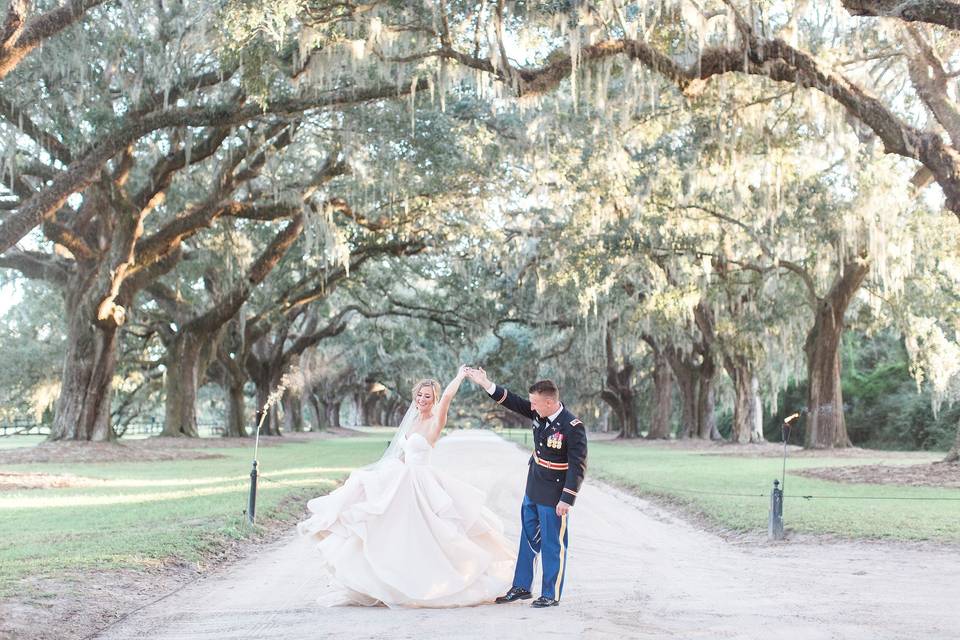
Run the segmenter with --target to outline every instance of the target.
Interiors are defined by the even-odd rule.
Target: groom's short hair
[[[536,382],[529,387],[529,393],[550,397],[556,400],[559,396],[559,390],[556,384],[552,380],[546,379],[548,380],[541,380]]]

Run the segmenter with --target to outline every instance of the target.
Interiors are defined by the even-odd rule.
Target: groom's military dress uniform
[[[561,501],[573,506],[586,472],[587,440],[584,424],[563,406],[558,413],[546,418],[540,417],[531,407],[530,402],[498,385],[487,389],[488,394],[499,404],[533,421],[533,451],[530,458],[525,494],[521,509],[522,533],[513,586],[531,591],[535,560],[540,554],[542,565],[542,596],[554,600],[560,600],[564,583],[569,531],[569,513],[561,517],[556,515],[556,505]]]

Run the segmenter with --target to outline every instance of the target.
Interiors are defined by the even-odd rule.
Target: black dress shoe
[[[531,607],[538,608],[543,608],[557,606],[559,605],[559,601],[554,599],[546,598],[548,597],[541,596],[531,603]]]
[[[517,600],[525,600],[532,597],[531,591],[518,587],[513,587],[503,596],[496,598],[495,602],[499,604],[513,602]]]

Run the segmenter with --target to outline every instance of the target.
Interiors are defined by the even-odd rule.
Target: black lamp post
[[[800,413],[795,413],[786,418],[782,426],[783,454],[783,462],[781,480],[774,480],[771,495],[768,523],[768,539],[779,540],[784,539],[783,516],[783,492],[785,484],[785,469],[789,432],[792,425],[799,417]]]
[[[256,503],[256,498],[258,479],[258,462],[257,457],[260,431],[264,420],[268,413],[269,409],[269,403],[261,412],[257,425],[255,437],[255,446],[250,477],[250,487],[248,499],[247,518],[251,525],[255,523]]]

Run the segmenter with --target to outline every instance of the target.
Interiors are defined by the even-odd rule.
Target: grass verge
[[[259,535],[259,526],[250,527],[245,521],[252,447],[216,449],[222,457],[177,461],[4,465],[4,472],[66,474],[80,478],[76,487],[4,491],[0,496],[0,597],[12,594],[21,578],[52,576],[96,569],[153,569],[172,561],[201,563],[225,543]],[[380,436],[326,439],[260,448],[259,457],[260,478],[257,501],[257,522],[295,521],[302,513],[304,498],[329,492],[354,468],[374,460],[382,451],[386,440]]]
[[[829,455],[788,458],[785,483],[784,524],[790,532],[851,538],[960,543],[960,489],[883,484],[835,482],[801,476],[790,472],[817,467],[880,464],[927,463],[942,456],[931,454],[928,459],[893,460],[887,452],[878,451],[876,457]],[[608,482],[641,496],[661,499],[705,518],[710,525],[730,532],[757,533],[766,531],[772,481],[781,477],[782,458],[771,456],[716,455],[700,450],[684,450],[643,443],[613,442],[590,443],[588,476]],[[504,430],[502,435],[523,445],[525,436],[521,430]]]

